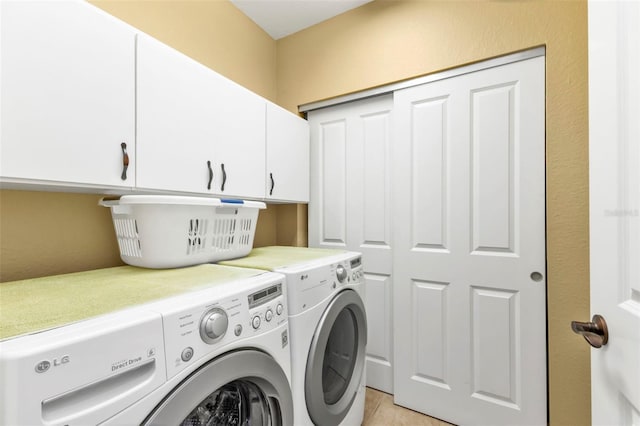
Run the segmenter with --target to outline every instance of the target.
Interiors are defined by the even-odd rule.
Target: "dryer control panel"
[[[346,287],[352,287],[363,292],[364,282],[364,275],[361,256],[348,255],[338,259],[332,258],[326,263],[319,262],[309,267],[290,268],[280,271],[287,274],[289,315],[296,315],[314,307],[327,298]]]
[[[362,265],[362,260],[361,255],[349,261],[350,269],[350,273],[347,279],[353,282],[358,282],[364,280],[364,273]]]

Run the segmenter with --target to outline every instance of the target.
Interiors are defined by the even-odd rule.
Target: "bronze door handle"
[[[599,348],[607,344],[608,340],[608,328],[605,319],[600,315],[594,314],[591,322],[585,322],[571,321],[571,327],[574,333],[581,334],[590,345],[595,348]]]

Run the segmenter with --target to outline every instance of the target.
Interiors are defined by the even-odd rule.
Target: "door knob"
[[[607,344],[608,340],[608,330],[606,322],[602,315],[594,314],[591,322],[585,322],[571,321],[571,329],[577,334],[581,334],[590,345],[595,348],[599,348]]]

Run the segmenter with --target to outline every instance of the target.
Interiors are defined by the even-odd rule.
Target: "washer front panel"
[[[254,399],[254,406],[239,415],[253,425],[251,416],[257,420],[264,416],[258,424],[293,425],[293,405],[291,392],[287,375],[271,356],[256,350],[242,350],[225,354],[209,362],[197,370],[178,385],[144,421],[142,425],[164,425],[193,424],[184,422],[192,421],[198,416],[196,407],[201,406],[201,419],[212,418],[216,414],[204,412],[212,407],[206,404],[217,391],[219,397],[226,393],[239,393],[238,397],[245,400]]]

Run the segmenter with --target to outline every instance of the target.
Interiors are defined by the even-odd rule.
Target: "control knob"
[[[342,265],[338,265],[336,269],[336,274],[337,278],[340,283],[343,283],[344,281],[347,277],[347,271]]]
[[[228,317],[225,311],[220,308],[213,308],[205,313],[201,319],[200,328],[200,334],[202,339],[207,343],[211,344],[220,340],[226,333],[228,326]]]

